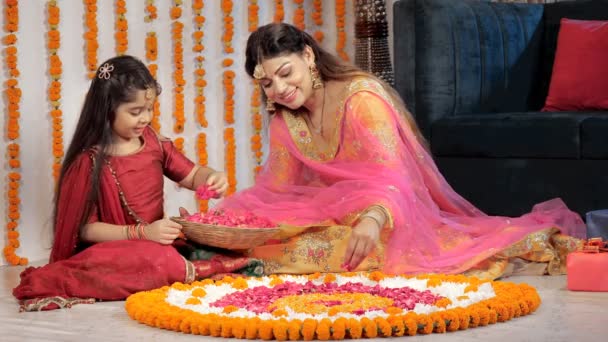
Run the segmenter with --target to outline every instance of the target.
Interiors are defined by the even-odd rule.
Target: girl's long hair
[[[63,160],[55,198],[53,226],[56,231],[57,213],[62,185],[64,181],[64,175],[81,153],[86,153],[94,148],[94,159],[90,189],[88,189],[87,202],[80,218],[80,228],[86,222],[93,205],[96,201],[99,193],[100,171],[112,142],[112,127],[118,106],[135,100],[136,91],[151,88],[156,90],[157,96],[161,90],[160,86],[143,63],[135,57],[125,55],[111,58],[100,65],[91,83],[84,102],[74,134]]]
[[[371,78],[381,84],[383,88],[390,97],[397,110],[404,118],[422,144],[426,145],[425,140],[413,116],[408,110],[396,90],[385,82],[374,75],[364,71],[353,65],[342,61],[319,46],[313,37],[292,25],[284,23],[272,23],[260,27],[249,36],[247,43],[245,68],[250,77],[253,77],[255,67],[264,60],[294,53],[302,55],[306,46],[310,47],[314,53],[316,66],[323,81],[333,80],[338,81],[346,81],[359,76]],[[275,102],[277,111],[285,107]],[[267,100],[266,94],[262,91],[263,101]]]

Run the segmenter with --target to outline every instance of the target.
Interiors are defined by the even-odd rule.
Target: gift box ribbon
[[[597,237],[595,238],[591,238],[586,241],[583,247],[582,252],[589,253],[593,253],[608,252],[608,241],[603,241],[602,237]]]

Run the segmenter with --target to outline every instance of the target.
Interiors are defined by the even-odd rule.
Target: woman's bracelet
[[[369,213],[364,215],[363,215],[359,218],[361,219],[365,218],[369,218],[373,220],[377,223],[379,231],[380,230],[382,229],[384,225],[382,224],[381,223],[379,219],[372,215],[369,215]]]
[[[124,235],[126,236],[127,240],[146,240],[150,239],[146,236],[145,227],[148,225],[141,223],[136,224],[138,225],[128,225],[123,228]]]

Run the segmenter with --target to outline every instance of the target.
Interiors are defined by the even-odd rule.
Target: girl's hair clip
[[[104,65],[99,68],[98,77],[101,79],[106,79],[106,80],[110,79],[111,75],[111,73],[114,69],[114,67],[112,64],[106,63]]]

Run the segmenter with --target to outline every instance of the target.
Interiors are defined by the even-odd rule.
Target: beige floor
[[[11,289],[18,283],[18,276],[23,267],[0,267],[0,341],[184,341],[219,340],[215,338],[188,335],[157,329],[139,324],[128,317],[123,307],[124,302],[106,302],[89,305],[78,305],[70,309],[41,312],[19,313],[17,303],[11,294]],[[465,341],[531,341],[538,342],[549,341],[554,342],[565,341],[572,342],[585,341],[600,341],[608,339],[608,293],[596,293],[570,292],[565,289],[566,276],[547,277],[513,277],[505,281],[526,282],[536,287],[543,301],[541,307],[532,315],[485,327],[445,334],[410,337],[403,337],[408,341],[448,341],[452,342]]]

